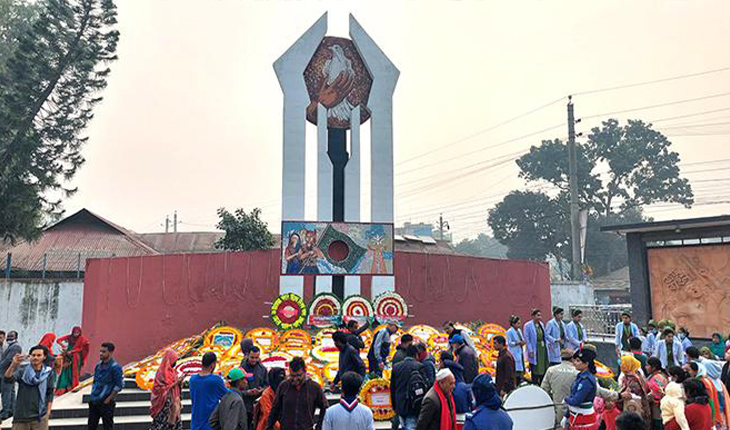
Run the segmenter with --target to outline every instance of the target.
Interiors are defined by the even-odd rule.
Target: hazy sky
[[[273,232],[280,229],[282,95],[271,64],[323,13],[329,11],[329,35],[348,36],[348,13],[352,13],[402,72],[394,98],[396,222],[435,222],[442,211],[457,239],[486,231],[486,211],[512,189],[525,187],[511,158],[545,138],[566,138],[565,99],[502,126],[493,126],[570,94],[730,67],[730,0],[487,1],[483,0],[117,0],[121,35],[116,63],[88,134],[91,138],[84,150],[87,162],[72,182],[80,191],[65,204],[69,213],[84,207],[138,232],[162,231],[165,216],[177,209],[183,231],[212,230],[217,207],[260,207]],[[717,97],[612,115],[618,119],[639,118],[652,122],[671,139],[682,160],[682,169],[693,182],[698,203],[730,200],[726,179],[730,161],[730,70],[633,88],[574,96],[576,117],[588,117],[577,126],[584,133],[607,117],[606,113],[726,93]],[[700,204],[690,211],[662,204],[646,212],[658,219],[721,214],[730,211],[730,204]],[[310,127],[308,146],[307,216],[314,219],[314,128]],[[365,187],[363,214],[369,214],[369,187]],[[713,110],[718,111],[684,118],[656,121]]]

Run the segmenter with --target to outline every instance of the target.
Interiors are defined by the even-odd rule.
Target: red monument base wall
[[[200,332],[221,320],[238,327],[271,326],[267,318],[271,302],[278,294],[279,250],[261,251],[94,259],[87,262],[84,290],[83,320],[84,333],[92,342],[92,358],[101,342],[110,340],[117,345],[116,358],[121,363],[137,360],[153,353],[171,342]],[[422,323],[438,326],[445,320],[493,322],[506,325],[509,315],[516,314],[528,319],[531,308],[537,307],[547,311],[551,306],[548,264],[535,262],[400,252],[395,255],[396,291],[402,295],[410,307],[409,325]],[[305,278],[305,302],[313,296],[313,276]],[[363,276],[361,288],[364,296],[370,296],[370,277]],[[95,360],[91,359],[86,365],[91,370]]]

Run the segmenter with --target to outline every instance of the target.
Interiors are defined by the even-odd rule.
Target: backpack
[[[406,402],[413,414],[418,414],[420,411],[422,401],[426,394],[427,390],[427,386],[423,376],[420,370],[412,370],[407,383]]]

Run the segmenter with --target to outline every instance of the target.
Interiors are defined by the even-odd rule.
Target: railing
[[[573,309],[580,309],[583,313],[582,323],[585,327],[588,334],[599,336],[614,336],[616,326],[621,320],[621,313],[625,311],[631,311],[631,305],[586,305],[576,304],[569,306],[569,311],[568,315],[572,315]]]

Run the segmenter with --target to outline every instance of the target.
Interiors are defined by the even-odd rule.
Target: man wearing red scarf
[[[436,376],[436,381],[434,385],[425,396],[421,404],[421,408],[416,427],[416,430],[456,430],[456,416],[453,396],[452,393],[456,383],[455,378],[451,371],[447,369],[441,369]]]

